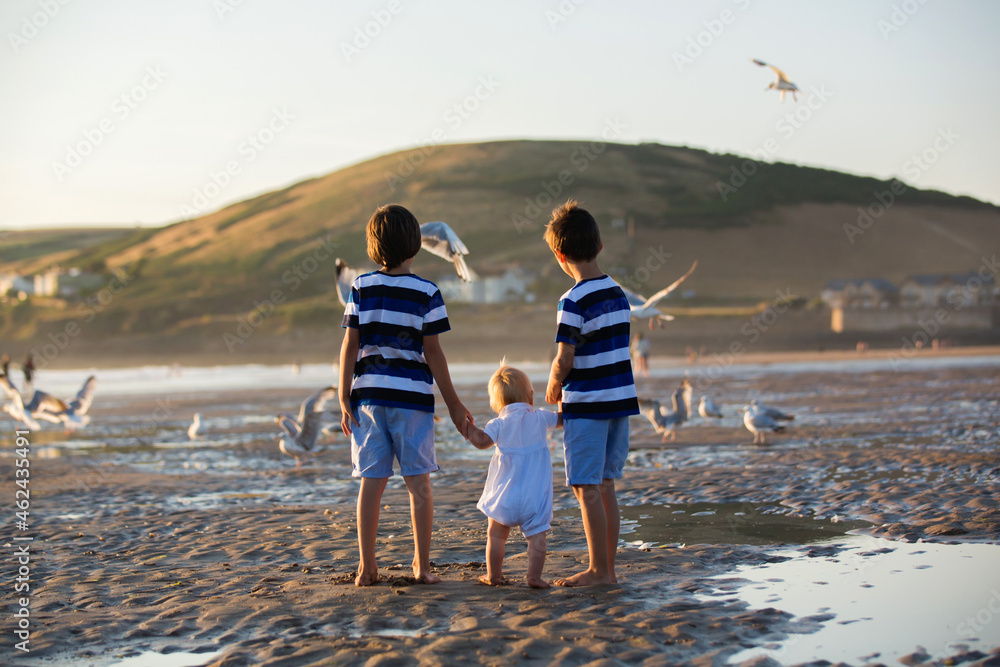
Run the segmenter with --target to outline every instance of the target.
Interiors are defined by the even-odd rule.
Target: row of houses
[[[26,296],[53,296],[58,295],[60,270],[56,268],[52,268],[40,273],[32,275],[0,274],[0,297],[4,297],[11,293]]]
[[[957,307],[988,306],[996,304],[1000,295],[993,275],[988,275],[985,279],[975,271],[962,274],[936,274],[911,276],[902,281],[898,286],[882,278],[847,279],[831,280],[822,289],[821,298],[830,308],[855,309],[918,308],[948,306]]]

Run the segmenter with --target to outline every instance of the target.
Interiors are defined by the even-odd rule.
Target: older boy
[[[434,448],[432,383],[436,380],[456,428],[465,436],[472,417],[455,392],[438,336],[450,328],[443,299],[436,285],[410,273],[411,262],[421,247],[419,224],[413,215],[401,205],[380,206],[366,227],[368,256],[383,269],[357,277],[353,285],[342,323],[346,330],[340,357],[340,400],[343,432],[351,438],[353,476],[362,478],[357,505],[357,517],[360,563],[355,583],[358,587],[378,583],[375,547],[381,498],[396,457],[409,493],[415,548],[412,573],[420,583],[437,583],[440,579],[430,571],[429,548],[433,517],[433,504],[429,474],[438,470]]]
[[[554,583],[564,586],[582,586],[617,582],[614,567],[620,524],[620,518],[614,480],[621,477],[629,446],[628,417],[639,413],[629,354],[630,307],[622,289],[598,267],[597,256],[603,247],[597,223],[592,215],[572,200],[554,210],[544,236],[560,267],[577,282],[560,300],[557,323],[558,354],[552,365],[546,396],[548,403],[562,402],[566,477],[580,503],[589,552],[588,569]]]

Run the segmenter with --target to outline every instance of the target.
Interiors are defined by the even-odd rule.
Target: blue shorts
[[[621,479],[629,448],[629,427],[628,416],[607,420],[580,418],[564,420],[564,448],[567,485],[600,485],[604,479]]]
[[[393,458],[398,459],[402,476],[414,476],[437,471],[439,467],[436,462],[434,442],[433,413],[410,409],[366,404],[354,407],[354,416],[358,422],[351,434],[352,476],[366,478],[387,478],[393,476]]]

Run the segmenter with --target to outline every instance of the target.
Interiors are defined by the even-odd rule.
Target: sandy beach
[[[484,571],[485,518],[475,509],[489,457],[460,440],[446,421],[438,425],[440,472],[434,475],[435,528],[430,555],[442,584],[418,587],[408,578],[412,547],[406,491],[399,476],[388,483],[377,550],[385,582],[364,590],[352,586],[357,554],[348,442],[340,434],[299,470],[277,450],[273,414],[294,408],[310,392],[295,388],[162,392],[152,386],[147,392],[98,393],[89,428],[69,437],[54,428],[31,434],[31,527],[21,534],[5,521],[3,540],[11,551],[16,536],[31,536],[31,652],[16,652],[8,629],[2,660],[27,665],[98,665],[545,664],[791,664],[822,660],[852,664],[1000,664],[1000,614],[983,615],[1000,584],[1000,576],[972,576],[967,564],[1000,563],[1000,370],[996,357],[968,357],[952,362],[860,365],[839,372],[798,360],[736,368],[711,378],[708,366],[659,368],[655,378],[638,380],[640,394],[665,399],[688,370],[699,394],[713,395],[726,417],[710,424],[696,416],[679,431],[676,442],[663,444],[645,419],[632,420],[632,455],[619,489],[624,519],[617,586],[536,591],[524,586],[524,540],[512,535],[504,570],[512,584],[494,589],[475,582]],[[961,608],[914,592],[887,602],[890,615],[911,608],[940,631],[940,637],[908,633],[902,626],[871,649],[862,631],[875,620],[835,606],[834,589],[889,590],[891,575],[875,576],[879,564],[914,552],[898,576],[945,576]],[[563,482],[561,443],[554,443],[556,521],[550,534],[546,578],[570,574],[585,562],[585,540],[575,501]],[[773,434],[767,446],[752,446],[738,410],[757,396],[796,415],[785,434]],[[750,572],[815,562],[842,565],[846,573],[820,582],[783,576],[752,584]],[[479,370],[460,376],[460,390],[481,424],[490,417]],[[13,496],[13,421],[2,434],[5,494]],[[813,614],[793,609],[789,590],[820,583]],[[859,629],[852,639],[805,650],[808,641],[840,628]],[[202,439],[190,445],[184,432],[195,410],[205,417]],[[906,566],[929,554],[941,558],[932,565]],[[758,605],[744,594],[753,589],[768,597]],[[875,540],[879,548],[855,548],[859,540]]]

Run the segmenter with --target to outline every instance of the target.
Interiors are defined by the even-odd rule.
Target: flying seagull
[[[23,407],[32,417],[55,423],[62,423],[67,433],[86,426],[90,421],[90,417],[87,413],[91,405],[96,387],[96,377],[91,375],[87,379],[80,390],[74,398],[68,402],[56,398],[41,390],[35,390],[31,401]]]
[[[785,426],[780,424],[772,417],[762,412],[758,406],[752,404],[745,407],[744,418],[744,424],[748,430],[754,434],[754,444],[766,444],[765,435],[766,431],[779,432],[784,432]]]
[[[429,252],[445,259],[453,262],[458,276],[466,282],[471,282],[476,275],[468,267],[463,256],[470,254],[468,249],[451,227],[443,221],[427,222],[420,226],[422,247]]]
[[[661,313],[656,307],[659,302],[668,296],[680,286],[693,272],[699,263],[695,261],[686,273],[667,287],[661,290],[648,299],[623,287],[623,290],[630,305],[631,317],[638,319],[647,319],[652,330],[654,321],[660,323],[674,319],[673,316]]]
[[[295,458],[297,471],[301,466],[301,457],[314,452],[317,438],[320,431],[320,423],[326,401],[336,397],[337,391],[335,387],[330,386],[317,391],[306,399],[301,405],[297,419],[290,414],[286,413],[279,414],[274,420],[286,434],[279,439],[279,448],[281,452]]]
[[[790,81],[785,73],[776,67],[757,59],[751,59],[757,66],[767,67],[773,70],[777,76],[776,81],[768,85],[765,90],[778,90],[781,94],[781,100],[783,103],[786,92],[791,92],[793,96],[793,100],[797,101],[796,93],[801,91],[795,84]]]
[[[645,410],[644,414],[653,426],[656,433],[662,435],[662,442],[666,442],[668,434],[673,442],[676,438],[676,429],[688,420],[690,412],[690,403],[692,388],[689,381],[686,377],[672,396],[672,404],[673,410],[669,411],[656,400],[640,399],[640,406]]]

